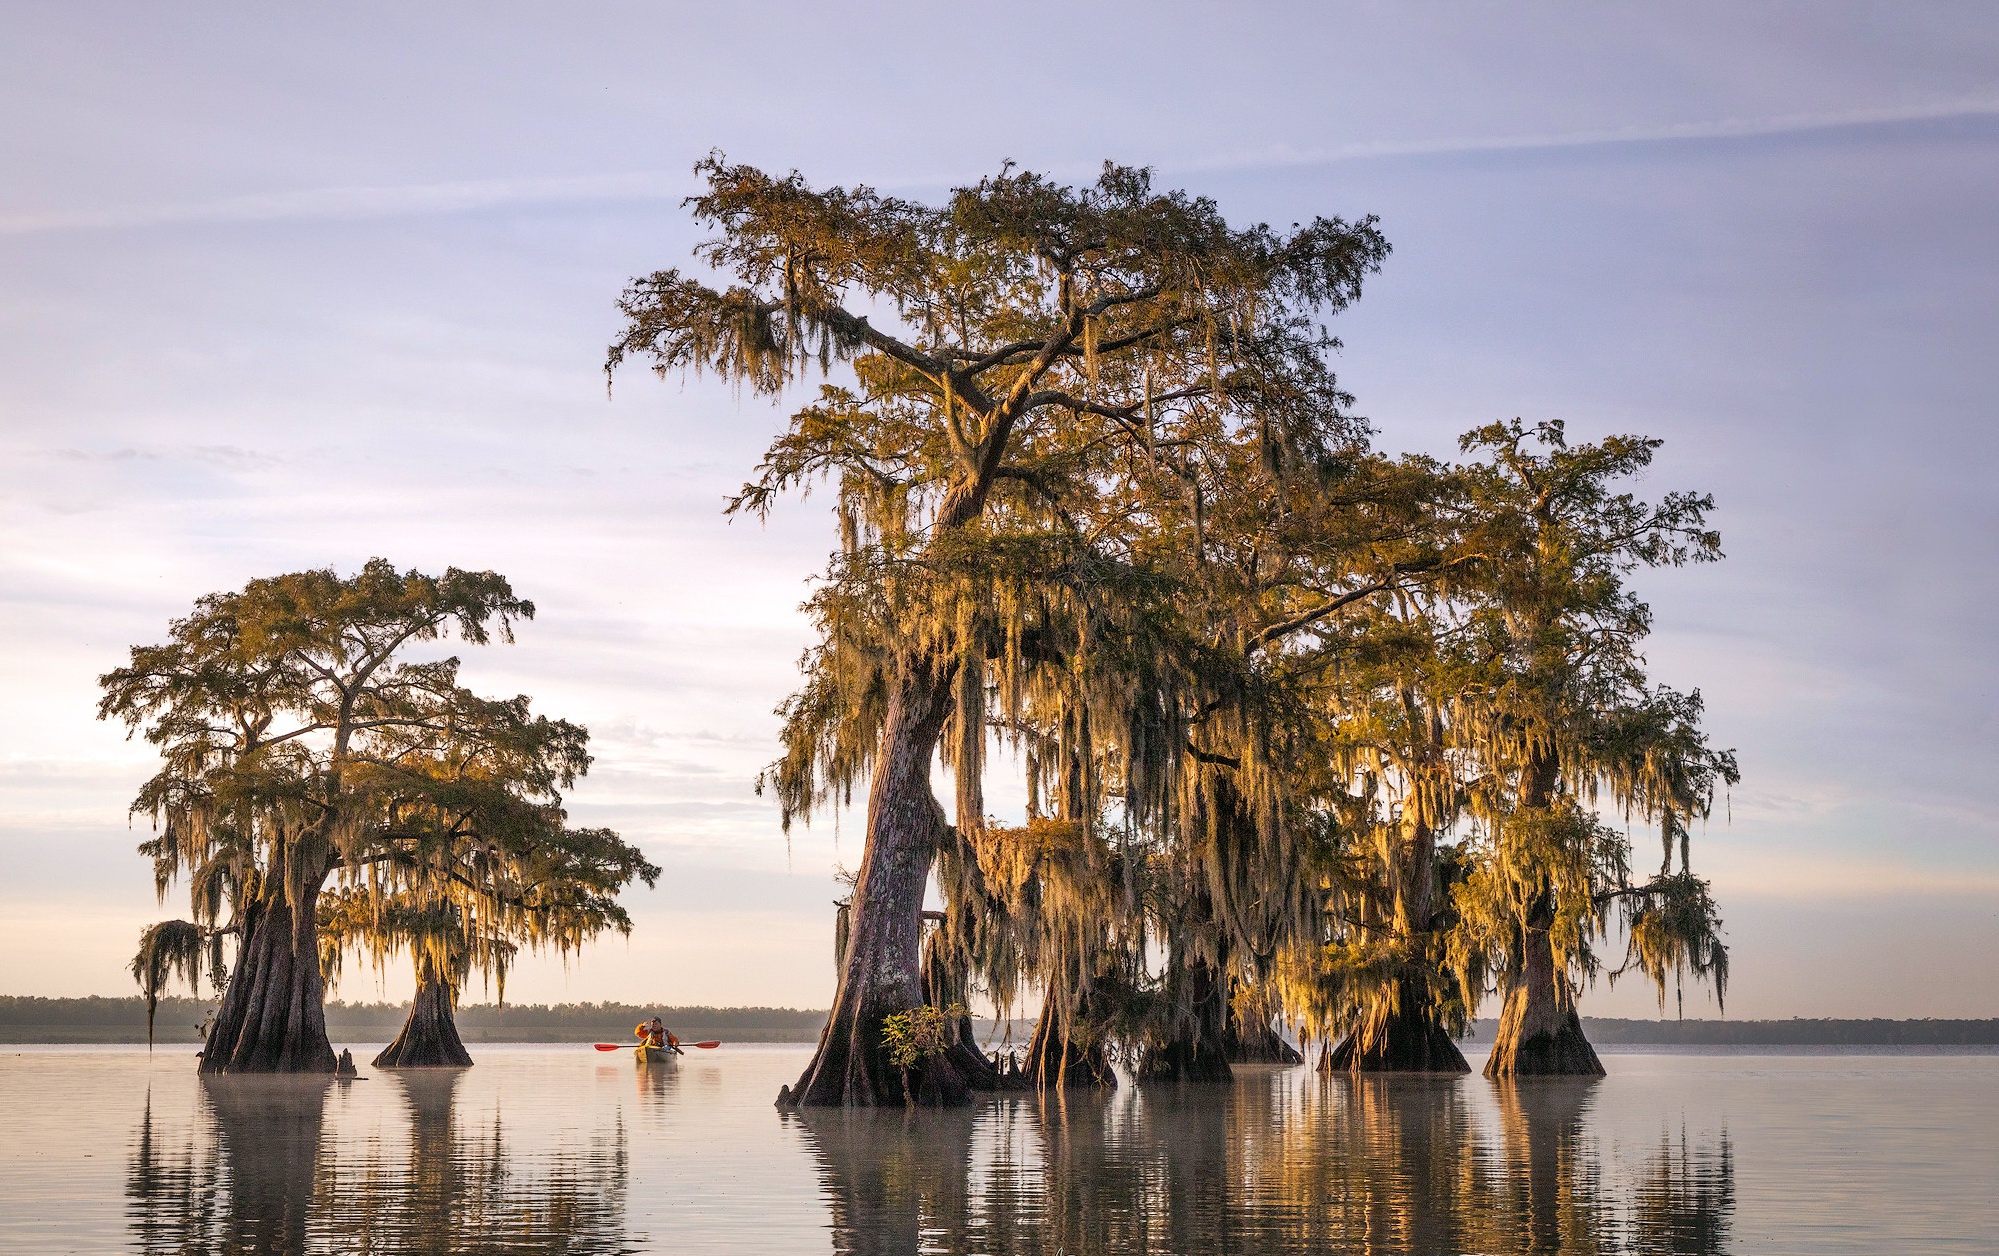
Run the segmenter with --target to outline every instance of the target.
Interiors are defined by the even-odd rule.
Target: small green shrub
[[[943,1053],[951,1044],[953,1025],[968,1012],[963,1004],[955,1004],[941,1009],[928,1005],[886,1017],[883,1023],[883,1040],[892,1063],[904,1070],[915,1068],[924,1060]]]

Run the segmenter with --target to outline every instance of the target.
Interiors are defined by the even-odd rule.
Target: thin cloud
[[[181,204],[0,216],[0,236],[183,225],[365,219],[456,214],[516,206],[677,199],[691,191],[687,176],[652,172],[629,172],[609,175],[513,178],[410,185],[319,188]],[[1320,149],[1274,148],[1212,159],[1167,163],[1184,170],[1248,169],[1426,156],[1452,156],[1597,147],[1633,144],[1754,138],[1896,124],[1999,116],[1999,100],[1976,99],[1933,104],[1541,134],[1382,141]],[[874,181],[882,187],[941,185],[941,181],[903,178]]]
[[[1637,144],[1743,139],[1832,131],[1862,127],[1976,118],[1999,117],[1999,101],[1981,99],[1935,104],[1887,107],[1860,110],[1541,134],[1379,142],[1322,149],[1268,149],[1188,166],[1192,169],[1238,169],[1425,156],[1450,156],[1583,148]]]
[[[0,235],[22,235],[66,231],[144,228],[173,225],[364,219],[465,213],[516,205],[578,203],[643,199],[677,199],[688,192],[687,177],[650,172],[592,176],[496,179],[419,185],[323,188],[231,198],[207,202],[0,217]]]
[[[88,450],[71,447],[42,451],[45,456],[68,462],[113,464],[126,462],[197,461],[230,470],[261,470],[285,465],[288,460],[278,455],[231,445],[199,445],[152,448],[124,447],[111,450]]]

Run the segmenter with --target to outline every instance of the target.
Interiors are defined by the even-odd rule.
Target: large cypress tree
[[[1145,171],[1107,165],[1097,183],[1076,189],[1012,168],[926,206],[859,188],[822,190],[713,158],[698,167],[708,186],[691,208],[718,232],[699,254],[730,286],[716,287],[669,269],[634,282],[622,301],[629,325],[611,349],[610,368],[636,355],[664,372],[712,371],[769,396],[840,359],[853,375],[796,412],[735,508],[757,512],[821,476],[838,480],[843,544],[812,607],[822,635],[789,713],[786,756],[772,776],[789,820],[869,779],[867,838],[838,993],[816,1056],[788,1100],[808,1104],[878,1104],[917,1095],[956,1100],[970,1081],[943,1055],[910,1077],[883,1050],[882,1023],[919,1005],[923,887],[950,826],[930,787],[932,759],[945,748],[958,781],[957,836],[983,843],[982,756],[990,718],[1009,716],[1055,671],[1080,680],[1077,706],[1127,728],[1157,713],[1159,734],[1125,770],[1128,798],[1161,797],[1185,745],[1180,701],[1161,699],[1160,686],[1200,682],[1143,657],[1177,629],[1151,617],[1167,604],[1132,558],[1148,498],[1198,496],[1200,468],[1248,432],[1278,464],[1309,460],[1346,421],[1323,360],[1330,342],[1313,319],[1349,303],[1387,250],[1372,224],[1321,219],[1287,232],[1229,226],[1213,202],[1155,189]]]

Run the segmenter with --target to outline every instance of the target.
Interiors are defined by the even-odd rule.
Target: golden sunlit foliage
[[[203,1063],[211,1071],[332,1071],[320,1008],[324,977],[350,944],[381,959],[397,948],[454,985],[470,969],[499,972],[518,946],[572,951],[604,928],[630,929],[614,894],[636,877],[650,884],[660,871],[611,832],[568,827],[559,796],[589,767],[586,730],[532,713],[528,698],[485,700],[458,684],[458,659],[415,657],[415,648],[451,633],[472,644],[511,639],[512,625],[535,611],[493,573],[404,574],[378,558],[348,579],[324,569],[253,581],[240,592],[204,597],[164,645],[134,648],[131,665],[104,676],[100,716],[120,720],[159,747],[164,764],[133,805],[153,820],[158,835],[144,844],[162,898],[175,879],[187,880],[194,920],[148,931],[133,970],[151,1001],[171,971],[198,977],[186,956],[189,936],[204,940],[210,972],[221,980],[223,945],[233,939],[237,954]]]
[[[1705,886],[1685,868],[1634,885],[1617,812],[1680,834],[1736,769],[1699,731],[1699,699],[1650,686],[1637,650],[1651,615],[1625,584],[1631,570],[1717,558],[1704,496],[1639,500],[1620,485],[1647,467],[1658,442],[1626,436],[1570,447],[1561,424],[1494,424],[1466,436],[1462,461],[1380,455],[1332,372],[1326,319],[1352,301],[1389,252],[1373,221],[1232,227],[1211,201],[1156,188],[1147,171],[1107,164],[1096,182],[1072,188],[1011,166],[932,205],[770,174],[713,156],[688,207],[715,234],[695,252],[717,283],[666,269],[632,282],[606,372],[639,358],[664,375],[708,372],[772,398],[821,375],[729,509],[762,517],[785,495],[832,483],[840,542],[807,608],[819,632],[784,714],[783,754],[764,776],[788,824],[868,791],[867,852],[842,920],[840,992],[817,1058],[785,1103],[873,1103],[920,1091],[945,1103],[995,1078],[976,1049],[941,1053],[915,1089],[881,1053],[881,1025],[974,982],[1004,1006],[1030,990],[1044,1003],[1032,1072],[1044,1079],[1121,1045],[1149,1076],[1212,1078],[1279,1014],[1312,1036],[1348,1035],[1347,1067],[1463,1068],[1451,1039],[1497,982],[1519,1041],[1559,1038],[1603,937],[1624,927],[1627,971],[1725,980],[1726,956]],[[992,748],[1018,754],[1029,801],[1024,825],[993,823],[984,798]],[[948,813],[930,792],[933,759],[955,780]],[[934,924],[920,909],[933,869],[947,902]]]

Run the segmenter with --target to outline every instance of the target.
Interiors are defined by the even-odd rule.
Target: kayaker
[[[666,1028],[660,1018],[655,1016],[649,1024],[641,1023],[636,1029],[637,1036],[642,1039],[644,1045],[654,1049],[669,1050],[676,1054],[684,1054],[679,1047],[679,1039]]]

